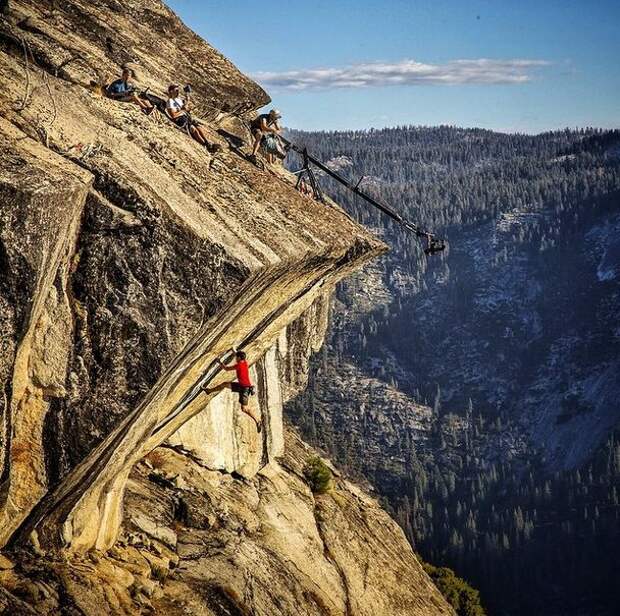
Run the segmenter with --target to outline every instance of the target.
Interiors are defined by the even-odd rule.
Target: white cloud
[[[446,85],[469,84],[520,84],[531,80],[533,70],[550,65],[548,61],[518,59],[498,60],[484,59],[456,60],[441,64],[430,64],[409,60],[404,60],[394,63],[384,63],[378,62],[352,65],[340,68],[325,68],[307,69],[278,72],[266,71],[254,73],[252,77],[264,86],[282,88],[292,90],[302,90],[322,88],[355,88],[397,85]]]

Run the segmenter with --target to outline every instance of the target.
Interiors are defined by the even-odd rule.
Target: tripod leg
[[[324,199],[318,182],[314,173],[311,169],[308,169],[308,173],[313,191],[315,196],[315,199],[323,203],[324,203]]]

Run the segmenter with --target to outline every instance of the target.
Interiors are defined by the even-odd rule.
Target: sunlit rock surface
[[[327,323],[328,297],[337,281],[386,248],[333,203],[321,204],[297,194],[292,177],[280,169],[260,171],[236,153],[217,131],[220,123],[269,102],[265,93],[155,0],[54,3],[11,1],[8,16],[0,21],[0,97],[2,101],[0,179],[0,405],[2,424],[0,447],[0,542],[9,560],[0,563],[0,607],[14,613],[137,613],[153,607],[157,613],[236,614],[448,614],[447,606],[423,572],[398,527],[373,503],[341,480],[335,493],[314,499],[300,474],[309,452],[295,437],[285,447],[281,405],[306,385],[308,356],[320,347]],[[197,106],[211,140],[223,148],[212,156],[159,113],[146,117],[135,106],[109,101],[88,86],[111,81],[126,61],[135,66],[141,86],[162,95],[170,81],[192,81]],[[206,397],[198,388],[199,379],[233,346],[242,346],[250,358],[259,395],[252,400],[263,418],[260,434],[229,393]],[[212,386],[228,376],[215,371]],[[405,590],[395,581],[407,579]]]

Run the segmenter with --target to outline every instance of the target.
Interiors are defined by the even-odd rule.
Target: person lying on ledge
[[[109,85],[106,89],[106,94],[110,99],[122,102],[126,102],[136,104],[142,111],[148,115],[156,108],[147,100],[140,98],[137,94],[134,87],[131,82],[133,75],[131,70],[127,67],[123,67],[121,77]]]
[[[258,432],[261,432],[261,421],[253,412],[249,405],[249,397],[254,394],[254,387],[251,382],[249,374],[249,368],[246,357],[246,353],[242,351],[237,351],[235,355],[237,362],[231,366],[227,366],[219,360],[220,365],[224,370],[236,372],[237,380],[225,383],[212,388],[204,387],[204,392],[208,394],[222,391],[227,388],[239,395],[239,401],[241,406],[241,410],[253,419],[256,424]]]

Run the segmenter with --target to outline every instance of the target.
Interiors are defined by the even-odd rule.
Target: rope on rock
[[[29,68],[28,51],[26,46],[26,42],[24,37],[20,37],[22,44],[24,54],[25,64],[25,81],[26,79],[25,92],[22,101],[17,104],[16,110],[20,111],[24,110],[27,105],[30,94],[30,77]]]
[[[57,117],[57,105],[51,88],[49,82],[48,76],[46,72],[42,70],[42,74],[45,85],[53,106],[53,113],[50,121],[48,125],[43,127],[43,129],[45,136],[45,144],[49,149],[49,133],[56,121]]]

